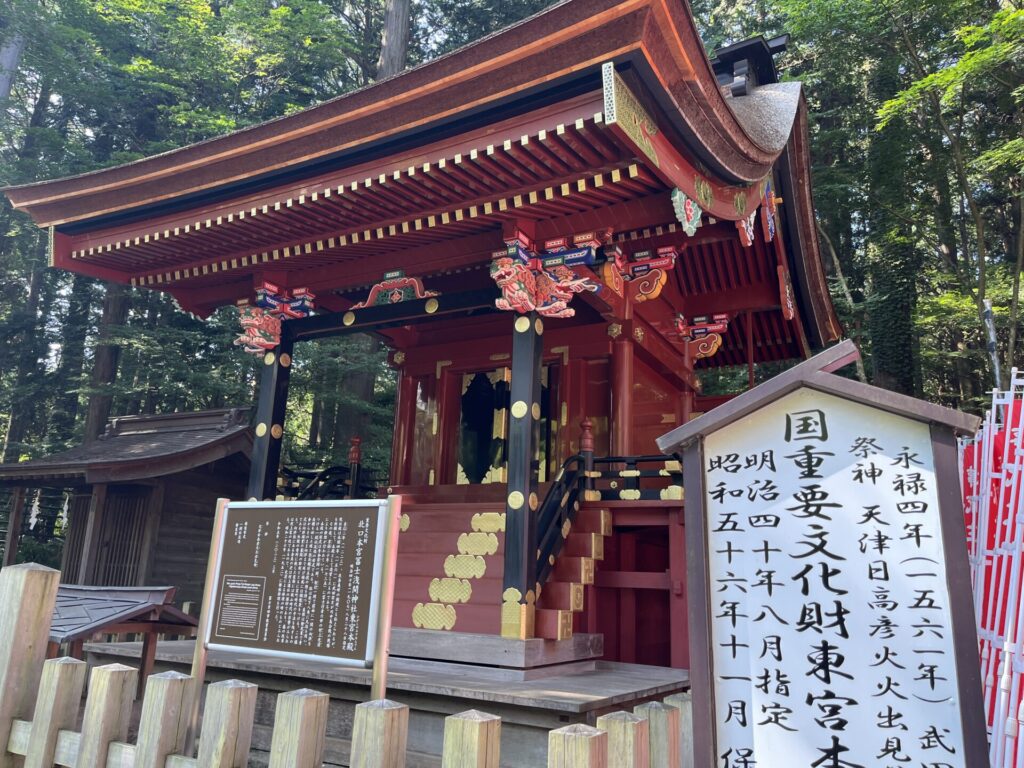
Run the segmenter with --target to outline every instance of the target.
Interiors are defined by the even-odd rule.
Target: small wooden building
[[[114,418],[100,439],[53,455],[24,462],[0,465],[0,484],[14,488],[14,505],[4,552],[5,565],[15,561],[23,518],[35,488],[56,488],[69,492],[67,536],[61,561],[62,582],[69,584],[127,587],[161,584],[174,585],[180,602],[201,600],[216,498],[237,498],[244,492],[253,438],[246,409],[219,409],[202,412]]]
[[[511,28],[392,78],[296,114],[128,165],[6,190],[11,203],[50,231],[55,267],[171,294],[188,311],[204,316],[221,306],[241,304],[242,344],[262,360],[250,481],[242,498],[276,498],[292,356],[305,340],[350,333],[372,333],[389,347],[399,381],[390,482],[383,489],[404,496],[394,621],[399,627],[562,639],[575,632],[604,633],[608,658],[685,667],[688,661],[680,464],[657,453],[655,437],[726,399],[702,394],[701,373],[710,366],[747,366],[744,384],[753,384],[755,365],[802,359],[841,336],[818,248],[811,191],[807,107],[798,82],[780,82],[774,60],[786,41],[754,38],[707,55],[684,0],[566,0]]]

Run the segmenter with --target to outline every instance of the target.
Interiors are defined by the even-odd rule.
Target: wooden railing
[[[538,551],[537,566],[538,581],[542,587],[546,584],[565,540],[565,524],[571,526],[582,502],[599,502],[603,500],[681,500],[682,474],[680,462],[664,455],[595,457],[591,422],[585,418],[581,424],[580,452],[568,458],[561,467],[539,508],[537,526]],[[651,480],[657,481],[650,485],[662,487],[641,487]]]
[[[373,479],[365,477],[362,460],[361,449],[362,438],[352,437],[350,443],[347,466],[333,465],[320,470],[307,470],[282,467],[281,472],[283,483],[278,489],[280,494],[286,498],[297,500],[339,499],[366,498],[375,490],[374,484],[364,482]]]
[[[194,678],[172,671],[148,677],[135,744],[127,741],[138,672],[129,666],[114,664],[92,668],[80,730],[73,729],[78,722],[87,664],[67,657],[43,662],[60,572],[31,563],[0,569],[0,746],[0,768],[11,768],[20,755],[26,768],[49,768],[54,765],[84,768],[189,768],[237,768],[248,765],[258,686],[234,679],[209,685],[196,751],[186,749],[188,717],[196,691]],[[678,694],[637,706],[634,711],[601,715],[594,726],[576,724],[549,732],[547,766],[562,768],[692,768],[692,722],[690,694]],[[329,699],[325,693],[304,689],[278,695],[269,758],[269,768],[321,768],[325,746]],[[388,699],[356,705],[349,765],[360,768],[404,768],[410,708]],[[446,768],[499,768],[501,718],[473,710],[445,718],[442,765]]]

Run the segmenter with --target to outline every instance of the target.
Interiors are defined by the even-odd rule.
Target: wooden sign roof
[[[797,389],[804,387],[831,394],[915,420],[943,426],[958,435],[971,435],[978,429],[981,420],[975,416],[894,392],[835,375],[832,372],[854,362],[860,354],[852,340],[846,340],[808,359],[760,385],[738,395],[722,405],[684,425],[680,426],[657,439],[658,447],[667,454],[677,454],[698,438],[712,433],[747,416],[765,405]]]
[[[198,620],[172,605],[176,591],[175,587],[127,587],[87,586],[62,584],[58,590],[49,639],[56,643],[88,639],[110,627],[132,624],[131,631],[142,631],[147,624],[159,624],[162,631],[171,633],[175,626],[191,629],[198,624]]]

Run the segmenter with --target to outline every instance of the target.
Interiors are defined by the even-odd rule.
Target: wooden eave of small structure
[[[111,587],[62,584],[58,591],[50,635],[50,642],[59,643],[87,640],[99,633],[140,632],[148,629],[169,633],[192,633],[199,622],[173,605],[176,589],[172,587]]]
[[[837,338],[840,332],[820,262],[810,194],[805,105],[798,83],[770,84],[741,97],[723,93],[683,0],[568,0],[501,32],[382,82],[290,116],[140,161],[79,176],[6,189],[12,204],[52,230],[52,265],[91,276],[170,292],[184,309],[200,315],[250,296],[261,280],[315,291],[321,309],[340,312],[352,304],[335,294],[372,285],[386,269],[429,278],[486,262],[502,242],[502,230],[526,226],[536,241],[610,226],[639,250],[668,238],[683,251],[673,277],[683,296],[705,294],[671,309],[689,316],[724,310],[735,293],[753,290],[766,310],[780,305],[770,274],[751,274],[730,252],[739,247],[733,223],[757,208],[761,184],[769,178],[784,201],[780,223],[800,311],[793,321],[754,315],[754,341],[764,360],[798,357]],[[668,193],[675,186],[693,196],[699,178],[714,192],[704,212],[725,227],[706,226],[690,239],[678,229]],[[656,329],[668,321],[646,306],[641,312]],[[714,364],[740,363],[723,354]],[[683,266],[690,258],[699,263],[689,272]],[[622,103],[608,94],[624,92]]]
[[[853,341],[846,340],[806,360],[753,389],[744,392],[705,414],[669,432],[657,439],[658,447],[667,454],[679,454],[688,445],[699,438],[713,433],[743,418],[766,405],[798,389],[807,388],[833,395],[882,410],[917,421],[946,427],[956,435],[974,435],[980,424],[980,419],[972,415],[836,375],[832,372],[853,363],[860,355]]]
[[[112,420],[105,435],[97,440],[48,456],[21,462],[0,465],[0,484],[17,485],[33,484],[37,485],[79,483],[129,482],[147,480],[192,469],[238,453],[249,456],[252,446],[252,432],[248,424],[248,409],[218,409],[208,411],[154,416],[120,417]]]

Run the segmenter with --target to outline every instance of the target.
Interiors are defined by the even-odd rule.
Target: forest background
[[[756,34],[793,36],[778,63],[785,78],[803,80],[811,112],[813,179],[822,251],[846,334],[860,345],[865,360],[861,376],[878,385],[978,413],[998,375],[1005,384],[1022,344],[1019,299],[1024,247],[1024,6],[1013,0],[696,0],[692,8],[709,50]],[[0,186],[76,174],[161,152],[308,107],[459,47],[550,5],[546,0],[1,0],[0,5]],[[184,313],[164,294],[110,285],[46,268],[47,237],[3,200],[0,208],[0,460],[9,462],[50,453],[101,433],[109,416],[249,405],[255,388],[255,361],[232,344],[238,317],[230,307],[203,321]],[[350,436],[363,436],[369,468],[386,473],[395,385],[380,347],[367,337],[307,344],[293,368],[285,462],[296,466],[344,462]],[[984,317],[990,301],[996,342],[990,345]]]

